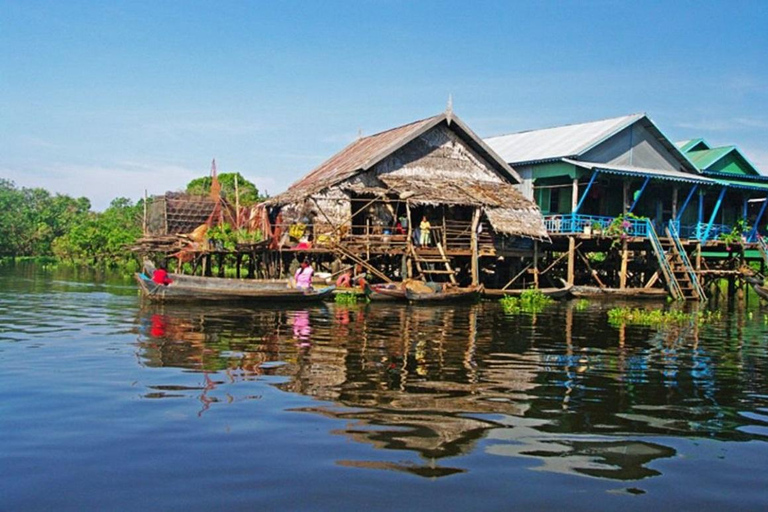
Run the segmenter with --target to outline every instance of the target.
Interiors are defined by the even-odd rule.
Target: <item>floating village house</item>
[[[702,141],[692,141],[679,147],[670,141],[644,113],[489,138],[484,141],[521,174],[523,181],[521,188],[525,196],[537,202],[545,216],[545,224],[554,244],[550,250],[568,252],[567,268],[563,274],[569,283],[587,283],[599,286],[651,288],[661,279],[675,298],[705,298],[701,282],[703,277],[719,278],[732,271],[721,264],[730,256],[722,250],[735,244],[723,239],[740,229],[737,219],[747,218],[753,230],[739,234],[739,246],[757,238],[757,230],[765,201],[767,180],[735,149],[714,151]],[[616,247],[616,236],[621,240],[621,262],[608,262],[602,270],[597,268],[602,261],[594,255]],[[711,250],[712,260],[701,262],[702,245]]]
[[[521,194],[516,187],[521,181],[519,175],[448,109],[445,113],[356,140],[282,193],[268,201],[281,251],[302,251],[321,263],[332,257],[363,266],[377,279],[387,280],[414,277],[468,284],[483,281],[491,285],[520,265],[521,258],[532,254],[535,241],[549,241],[541,214],[535,203]],[[422,223],[429,221],[428,237]]]

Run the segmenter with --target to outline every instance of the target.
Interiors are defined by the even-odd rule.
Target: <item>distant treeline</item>
[[[142,235],[143,199],[136,203],[126,198],[115,198],[104,212],[91,212],[91,202],[85,197],[76,198],[60,194],[53,194],[42,188],[19,188],[11,181],[0,178],[0,258],[21,258],[25,257],[52,258],[67,263],[100,267],[115,267],[135,266],[138,257],[127,249]],[[221,173],[219,177],[222,195],[234,196],[235,180],[241,204],[261,201],[257,188],[237,173]],[[210,191],[211,181],[211,177],[192,180],[187,186],[186,192],[204,194]]]
[[[17,188],[13,182],[0,178],[0,257],[54,257],[59,261],[85,265],[114,267],[123,266],[136,257],[125,249],[141,235],[143,205],[124,198],[116,198],[104,212],[92,212],[90,201],[84,197],[76,198],[60,194],[53,195],[43,188]]]

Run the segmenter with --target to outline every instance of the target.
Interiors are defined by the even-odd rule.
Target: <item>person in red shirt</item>
[[[158,284],[165,285],[171,284],[174,281],[169,277],[167,272],[163,265],[161,265],[153,272],[152,281]]]

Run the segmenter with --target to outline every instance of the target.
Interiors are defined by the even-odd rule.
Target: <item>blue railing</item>
[[[605,233],[611,224],[616,220],[615,217],[574,214],[557,214],[544,216],[544,223],[546,228],[549,233],[560,234],[572,234],[579,233],[594,234],[597,229]],[[623,221],[621,229],[627,236],[638,237],[647,237],[647,223],[645,219],[638,219],[628,218]]]
[[[544,223],[548,232],[554,234],[595,234],[598,229],[605,233],[616,219],[613,217],[565,213],[544,216]],[[727,234],[732,232],[733,226],[724,224],[713,224],[710,228],[708,235],[706,232],[708,223],[699,223],[691,225],[681,225],[679,221],[669,221],[669,225],[673,225],[680,239],[687,240],[703,240],[706,233],[708,241],[717,240],[721,234]],[[648,237],[648,219],[641,219],[625,218],[621,229],[627,236],[636,237]],[[664,224],[655,227],[662,229]]]

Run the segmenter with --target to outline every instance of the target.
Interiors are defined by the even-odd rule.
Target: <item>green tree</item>
[[[221,193],[224,198],[228,200],[231,204],[235,204],[235,178],[237,178],[237,187],[239,198],[239,202],[241,206],[250,206],[263,200],[256,186],[251,182],[242,177],[239,173],[223,173],[218,175],[218,179],[221,186]],[[210,193],[212,178],[209,176],[192,180],[187,185],[186,192],[191,194],[206,195]]]
[[[104,212],[99,213],[91,212],[79,218],[66,234],[56,239],[53,244],[54,253],[58,258],[78,264],[117,267],[132,261],[136,258],[127,248],[142,234],[141,221],[142,203],[133,204],[131,200],[124,198],[116,198]]]
[[[75,222],[90,210],[90,202],[85,197],[75,199],[69,196],[58,194],[53,196],[43,188],[17,188],[13,182],[0,178],[0,256],[52,256],[52,244],[54,239],[66,233]]]

